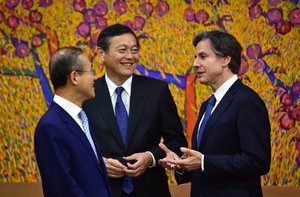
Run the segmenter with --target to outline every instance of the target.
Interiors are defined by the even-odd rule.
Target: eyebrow
[[[202,51],[199,52],[194,55],[206,55],[208,54]]]
[[[125,44],[120,44],[122,45],[117,45],[116,48],[125,47],[129,48],[136,47],[137,47],[137,44],[136,44],[132,46],[131,47]]]

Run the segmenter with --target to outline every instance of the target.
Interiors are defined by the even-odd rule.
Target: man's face
[[[98,53],[106,68],[107,73],[109,78],[115,83],[119,85],[123,84],[133,73],[138,62],[140,56],[136,40],[134,36],[130,32],[125,34],[113,37],[110,40],[109,48],[107,52],[104,52],[100,47]]]
[[[80,75],[80,81],[79,88],[78,90],[84,101],[85,100],[95,97],[94,86],[94,82],[96,79],[95,71],[92,66],[90,61],[86,55],[84,54],[83,54],[79,56],[79,60],[81,61],[83,65],[83,69],[81,73],[79,71]]]
[[[193,65],[195,67],[197,74],[197,79],[200,83],[211,86],[215,91],[223,82],[224,74],[224,70],[227,66],[225,65],[222,57],[217,57],[215,53],[213,51],[211,47],[211,43],[209,39],[206,39],[201,41],[197,44],[196,49],[195,59]]]

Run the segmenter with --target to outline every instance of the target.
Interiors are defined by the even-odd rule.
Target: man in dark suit
[[[208,196],[240,196],[244,197],[251,196],[262,196],[260,176],[265,174],[269,171],[270,163],[270,125],[267,110],[263,101],[256,92],[245,85],[238,79],[237,74],[240,68],[242,47],[236,39],[230,34],[218,31],[203,32],[195,37],[193,43],[196,48],[195,60],[193,65],[196,69],[197,75],[197,80],[201,83],[210,86],[213,91],[213,95],[201,105],[199,116],[192,138],[192,149],[182,148],[180,149],[188,157],[184,158],[180,158],[163,144],[159,146],[167,153],[167,157],[159,161],[160,164],[170,169],[175,169],[178,183],[182,183],[191,181],[191,197]]]
[[[161,139],[176,153],[180,154],[180,147],[187,145],[186,139],[184,135],[178,112],[167,83],[159,80],[133,74],[139,58],[139,44],[136,35],[129,27],[119,24],[115,24],[108,27],[101,32],[98,38],[98,49],[97,53],[99,58],[103,63],[106,69],[106,74],[95,82],[95,91],[96,97],[84,103],[84,108],[94,129],[108,172],[110,186],[115,197],[127,196],[148,197],[159,196],[166,197],[170,196],[167,179],[165,171],[161,166],[157,165],[158,160],[165,157],[165,153],[160,149],[158,145]]]
[[[55,95],[52,103],[48,110],[39,121],[35,133],[34,144],[36,157],[42,180],[43,191],[45,196],[69,197],[73,196],[80,197],[86,196],[91,197],[95,196],[108,197],[112,196],[109,188],[106,169],[93,134],[90,130],[86,116],[81,107],[84,101],[95,96],[94,90],[95,72],[88,58],[84,53],[82,49],[74,47],[65,47],[54,53],[50,60],[49,69],[51,81],[55,91]]]

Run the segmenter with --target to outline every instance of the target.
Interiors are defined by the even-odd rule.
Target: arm
[[[167,84],[165,82],[162,90],[161,93],[160,105],[159,103],[160,109],[161,119],[162,129],[161,127],[162,132],[163,142],[169,149],[181,157],[182,153],[180,150],[180,147],[187,147],[187,141],[185,136],[183,132],[183,128],[178,113],[177,108]],[[166,156],[163,150],[160,149],[159,146],[157,146],[150,150],[153,154],[156,160],[157,164],[158,160],[163,158]]]
[[[36,131],[35,136],[35,149],[36,157],[42,179],[44,194],[51,196],[85,196],[72,174],[72,165],[70,162],[70,149],[68,143],[62,134],[62,129],[68,129],[66,128],[61,128],[56,124],[47,123],[39,125]]]

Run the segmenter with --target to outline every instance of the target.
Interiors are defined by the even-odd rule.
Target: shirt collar
[[[75,104],[62,97],[55,94],[53,100],[56,103],[61,107],[74,119],[78,116],[79,112],[83,109],[79,107]]]
[[[229,89],[235,82],[238,78],[237,75],[234,75],[231,77],[220,86],[214,93],[214,95],[216,99],[216,103],[219,103]]]
[[[109,90],[110,96],[111,98],[113,94],[118,86],[112,81],[111,81],[107,75],[107,73],[105,73],[105,79]],[[130,97],[131,93],[131,87],[133,76],[131,76],[121,85],[128,94]]]

